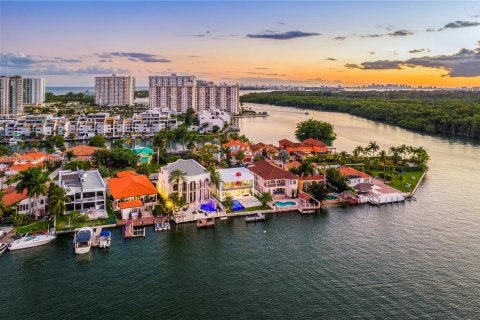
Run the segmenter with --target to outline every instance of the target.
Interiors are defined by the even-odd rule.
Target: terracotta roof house
[[[247,168],[247,169],[253,173],[255,190],[260,193],[269,192],[276,198],[295,197],[297,196],[298,182],[298,177],[274,164],[271,161],[263,160],[255,163]]]
[[[226,147],[230,149],[232,157],[232,163],[237,163],[237,161],[235,158],[236,154],[240,151],[244,152],[245,158],[242,162],[251,162],[253,158],[252,152],[250,148],[250,145],[239,140],[232,140],[224,144],[222,144],[222,147]]]
[[[293,162],[285,163],[283,166],[285,170],[290,171],[290,169],[295,168],[295,169],[299,167],[301,164],[301,162],[297,161],[291,161]]]
[[[42,162],[35,163],[27,162],[28,163],[23,163],[11,165],[10,168],[9,166],[5,172],[5,173],[6,176],[10,176],[18,174],[21,171],[23,171],[33,167],[43,167],[44,163]]]
[[[339,170],[341,175],[344,176],[348,178],[348,184],[351,188],[358,184],[363,183],[367,183],[369,184],[373,182],[373,180],[371,176],[365,173],[350,167],[340,167]]]
[[[279,150],[286,150],[290,153],[294,152],[299,151],[307,153],[330,153],[335,148],[330,148],[323,142],[316,139],[310,138],[300,142],[293,142],[287,139],[283,139],[279,141]]]
[[[308,185],[312,183],[313,182],[322,182],[322,184],[325,180],[325,178],[324,176],[319,174],[314,174],[316,175],[312,175],[304,177],[300,176],[298,179],[299,189],[303,189],[304,184],[307,183]]]
[[[279,152],[279,150],[272,145],[270,144],[265,144],[261,142],[259,143],[250,145],[250,148],[252,152],[253,156],[261,156],[265,157],[272,158],[272,156],[277,156]]]
[[[38,214],[41,215],[45,213],[46,201],[46,195],[41,195],[37,197],[37,203],[34,207],[34,198],[30,199],[27,195],[27,191],[25,189],[20,195],[12,185],[2,190],[3,196],[1,200],[5,207],[10,207],[14,206],[17,213],[22,214],[33,214],[33,209],[36,208]]]
[[[86,145],[77,145],[65,151],[64,155],[68,152],[72,152],[75,158],[80,159],[78,160],[90,161],[94,152],[100,148]]]
[[[137,174],[132,171],[128,170],[117,173],[117,177],[108,179],[107,183],[109,188],[109,192],[113,198],[113,202],[112,204],[113,210],[120,210],[123,219],[136,218],[140,216],[150,215],[152,211],[157,203],[157,190],[147,176]]]
[[[18,154],[20,153],[15,153],[10,156],[6,156],[0,157],[0,163],[9,164],[16,164],[31,163],[35,164],[46,161],[59,161],[63,159],[56,155],[35,151],[31,151],[26,153]]]

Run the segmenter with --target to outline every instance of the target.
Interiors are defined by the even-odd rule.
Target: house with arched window
[[[157,186],[158,192],[166,199],[171,193],[176,193],[185,199],[187,204],[194,203],[200,204],[206,202],[210,199],[210,172],[197,162],[191,159],[185,160],[181,159],[160,168]],[[169,181],[170,175],[175,170],[181,170],[185,175],[178,181]]]

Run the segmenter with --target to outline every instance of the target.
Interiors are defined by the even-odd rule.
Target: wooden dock
[[[198,229],[205,228],[213,228],[215,225],[215,219],[214,217],[212,218],[201,218],[197,220],[197,227]]]

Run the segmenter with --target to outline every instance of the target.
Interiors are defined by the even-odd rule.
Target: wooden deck
[[[215,218],[202,218],[197,220],[197,227],[198,229],[205,228],[213,228],[215,225]]]

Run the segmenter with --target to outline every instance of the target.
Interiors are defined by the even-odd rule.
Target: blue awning
[[[76,242],[86,242],[90,241],[91,237],[92,237],[91,232],[87,231],[81,231],[77,233],[76,238]]]
[[[107,230],[103,230],[105,231],[101,231],[100,236],[101,237],[109,237],[111,236],[111,232]]]

